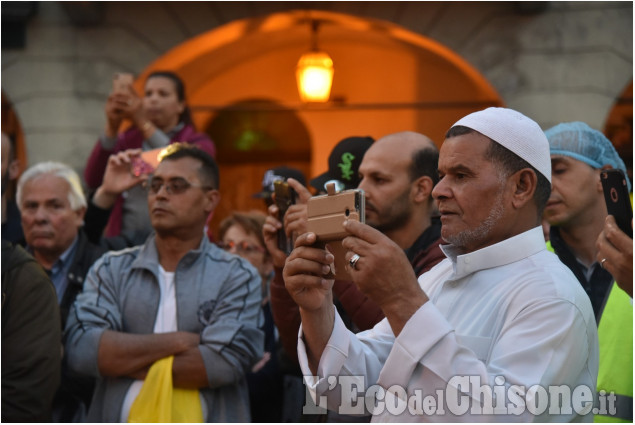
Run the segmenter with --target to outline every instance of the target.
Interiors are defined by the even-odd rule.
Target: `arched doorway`
[[[354,135],[381,137],[392,132],[410,130],[424,133],[440,144],[447,129],[459,118],[468,113],[490,106],[500,106],[504,103],[488,82],[469,64],[449,49],[432,40],[388,22],[325,11],[297,10],[235,21],[189,40],[161,56],[144,71],[137,83],[140,87],[145,76],[153,70],[168,69],[176,72],[185,80],[194,121],[200,130],[207,128],[227,107],[248,99],[269,99],[271,104],[251,105],[252,111],[271,112],[281,107],[294,113],[306,126],[310,139],[310,158],[305,165],[310,171],[308,178],[326,170],[328,154],[339,140]],[[295,78],[295,67],[300,56],[310,48],[310,20],[320,20],[318,46],[333,58],[335,71],[331,101],[321,105],[304,105],[300,103]],[[259,171],[258,175],[245,175],[252,192],[258,192],[262,176]],[[245,196],[241,195],[229,209],[243,209]],[[244,167],[256,166],[245,156]],[[223,159],[219,157],[219,164],[223,166]]]
[[[215,141],[220,172],[220,189],[222,200],[215,212],[212,220],[209,224],[212,229],[216,229],[222,219],[235,210],[245,211],[254,209],[266,211],[264,201],[252,198],[253,194],[260,191],[260,186],[254,188],[254,182],[260,182],[267,170],[282,164],[299,169],[307,176],[310,172],[309,167],[311,143],[310,135],[304,123],[298,117],[296,113],[273,101],[264,99],[247,99],[228,106],[217,113],[204,130]]]

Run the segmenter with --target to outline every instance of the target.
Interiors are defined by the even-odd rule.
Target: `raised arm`
[[[104,133],[98,139],[87,161],[84,173],[84,178],[89,188],[94,189],[100,185],[104,174],[109,156],[113,153],[119,140],[119,136],[118,132],[125,117],[123,113],[122,108],[127,105],[128,99],[127,95],[110,93],[105,105],[106,124],[104,129]]]
[[[266,247],[271,256],[274,267],[274,277],[271,283],[271,305],[273,318],[279,333],[281,343],[286,353],[293,361],[297,363],[297,337],[301,321],[299,308],[285,287],[283,275],[283,269],[287,256],[283,251],[278,248],[278,230],[282,228],[283,224],[278,218],[279,212],[278,207],[274,204],[268,208],[268,214],[263,229],[263,236]],[[306,232],[306,203],[311,196],[310,192],[296,180],[290,178],[288,182],[298,195],[296,205],[292,205],[287,212],[284,219],[285,233],[291,237]]]
[[[344,228],[350,235],[342,241],[343,247],[349,250],[345,259],[349,260],[355,253],[360,256],[355,268],[351,270],[351,276],[362,292],[379,305],[389,322],[395,335],[399,334],[404,325],[417,310],[428,301],[428,297],[419,286],[411,265],[402,249],[385,235],[367,225],[351,220],[346,220]]]
[[[294,249],[286,262],[283,274],[286,287],[291,296],[299,307],[301,317],[304,336],[310,368],[315,373],[319,360],[332,332],[334,321],[334,313],[332,289],[333,281],[323,278],[331,270],[330,265],[334,260],[333,255],[324,249],[316,248],[312,246],[316,241],[316,235],[312,233],[305,233],[297,238]]]
[[[142,149],[131,149],[112,155],[108,158],[103,180],[89,201],[84,221],[83,231],[92,243],[104,245],[109,249],[121,249],[128,245],[123,235],[118,236],[108,240],[102,238],[103,232],[107,225],[111,210],[118,196],[123,192],[147,179],[147,174],[134,175],[131,168],[132,160],[140,155]]]
[[[145,181],[148,177],[148,173],[142,173],[135,175],[133,168],[133,162],[142,153],[141,149],[129,149],[110,156],[108,159],[102,183],[97,189],[93,197],[92,202],[101,209],[107,209],[112,208],[118,196],[125,191]]]
[[[596,244],[598,251],[597,260],[605,269],[609,271],[621,289],[625,291],[632,299],[633,295],[633,240],[628,235],[621,231],[617,225],[613,216],[609,215],[606,219],[603,231],[599,234]]]

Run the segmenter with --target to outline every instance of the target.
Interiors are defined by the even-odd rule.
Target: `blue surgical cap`
[[[623,161],[619,156],[612,143],[600,132],[592,128],[585,123],[581,122],[568,122],[559,124],[545,131],[550,147],[550,154],[557,155],[567,156],[583,162],[596,169],[600,169],[606,165],[610,165],[614,168],[622,170],[625,174],[628,185],[629,191],[631,190],[631,184],[628,178],[626,167]]]

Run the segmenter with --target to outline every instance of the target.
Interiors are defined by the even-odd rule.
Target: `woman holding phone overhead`
[[[101,184],[108,160],[111,155],[127,149],[140,148],[145,151],[164,147],[175,142],[186,142],[197,146],[213,156],[216,150],[214,145],[207,135],[196,132],[185,97],[185,88],[181,79],[171,71],[155,71],[148,76],[145,82],[143,97],[139,97],[132,86],[132,78],[130,74],[116,74],[113,83],[113,90],[106,101],[105,110],[107,120],[104,133],[100,136],[86,164],[84,175],[85,181],[90,189],[95,189]],[[120,196],[113,208],[106,232],[106,236],[115,236],[125,233],[147,233],[151,231],[146,202],[146,194],[142,187],[136,186]],[[132,126],[124,130],[122,126],[124,121],[132,122]]]

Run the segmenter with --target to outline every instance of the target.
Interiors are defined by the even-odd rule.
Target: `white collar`
[[[457,251],[456,247],[450,244],[441,246],[442,251],[451,262],[453,267],[454,273],[453,279],[458,279],[478,271],[505,265],[521,260],[546,249],[546,246],[541,225],[532,229],[476,251],[460,255]]]

